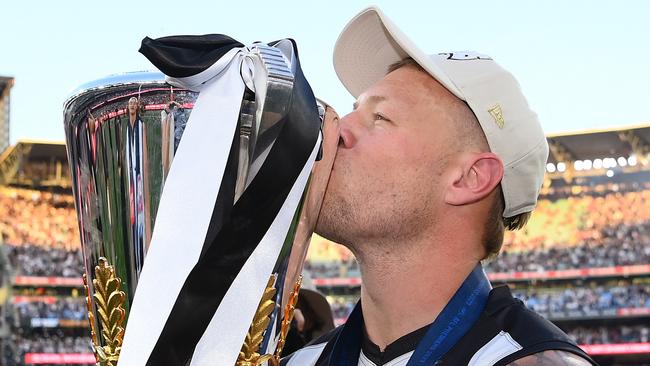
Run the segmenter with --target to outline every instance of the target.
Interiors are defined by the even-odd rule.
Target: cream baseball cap
[[[476,116],[484,132],[491,150],[504,161],[504,176],[501,182],[505,203],[504,217],[511,217],[534,209],[543,181],[549,150],[546,138],[535,113],[530,108],[515,78],[488,56],[466,51],[429,55],[418,48],[378,7],[369,7],[361,12],[347,24],[337,40],[334,51],[334,67],[339,78],[354,98],[386,75],[389,66],[410,56],[433,77],[457,97],[467,103]]]

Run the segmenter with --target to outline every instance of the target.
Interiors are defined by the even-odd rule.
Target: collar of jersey
[[[414,366],[433,365],[449,351],[476,322],[485,308],[491,287],[490,283],[480,264],[477,264],[433,323],[427,326],[426,333],[417,346],[407,365]],[[329,365],[334,366],[357,366],[364,336],[363,317],[361,307],[361,302],[359,301],[352,312],[335,341],[331,355]],[[381,360],[387,362],[391,360]]]

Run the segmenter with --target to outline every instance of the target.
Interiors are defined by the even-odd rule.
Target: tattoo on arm
[[[508,366],[582,366],[589,366],[592,364],[585,359],[579,356],[569,352],[556,350],[550,350],[530,355],[510,363]]]

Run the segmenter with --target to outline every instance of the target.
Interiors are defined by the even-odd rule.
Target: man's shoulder
[[[506,331],[516,339],[521,341],[526,344],[536,344],[546,341],[559,341],[574,344],[568,335],[553,323],[541,315],[529,308],[519,299],[512,296],[510,290],[507,286],[500,286],[493,289],[494,296],[494,300],[489,303],[486,311],[496,323],[500,329]]]
[[[579,355],[567,351],[555,350],[549,350],[533,354],[514,361],[508,364],[508,366],[560,366],[564,365],[569,366],[590,366],[593,364]]]
[[[478,333],[473,333],[466,344],[473,344],[477,338],[483,339],[481,344],[494,346],[503,345],[510,347],[511,353],[502,358],[497,365],[572,365],[576,366],[587,365],[595,365],[584,351],[563,331],[547,319],[525,306],[523,302],[513,297],[507,286],[494,288],[480,325],[476,328]],[[506,335],[507,342],[496,342],[492,336],[497,333]],[[456,354],[459,358],[466,350],[458,348]]]

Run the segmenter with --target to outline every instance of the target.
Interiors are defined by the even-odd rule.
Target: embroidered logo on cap
[[[441,53],[438,55],[445,56],[449,60],[492,60],[491,57],[477,52],[471,51],[458,51],[460,52],[446,53]]]
[[[495,106],[491,107],[488,111],[495,121],[495,122],[500,129],[503,129],[505,122],[503,115],[503,113],[500,105],[496,104]]]

